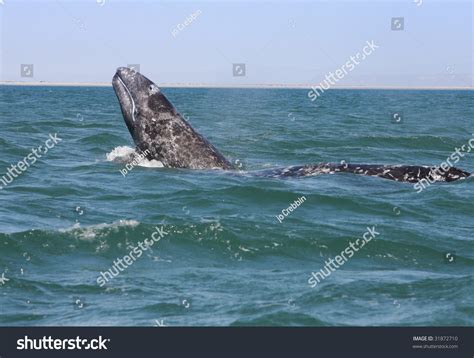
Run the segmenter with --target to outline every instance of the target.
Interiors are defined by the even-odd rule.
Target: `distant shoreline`
[[[158,86],[165,88],[209,88],[262,89],[310,89],[314,84],[244,84],[235,85],[233,84],[224,84],[220,85],[214,84],[203,84],[173,83],[163,83]],[[105,82],[32,82],[10,81],[0,81],[0,86],[34,86],[38,87],[42,86],[47,87],[111,87],[111,83]],[[349,89],[353,90],[357,89],[364,90],[372,89],[389,90],[473,90],[474,86],[334,86],[330,89]]]

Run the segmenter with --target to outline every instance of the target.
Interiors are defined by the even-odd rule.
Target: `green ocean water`
[[[125,164],[110,160],[111,155],[134,148],[112,88],[64,87],[0,87],[0,176],[47,139],[51,132],[63,140],[0,191],[0,280],[0,325],[157,325],[157,321],[168,326],[289,325],[293,326],[386,325],[474,325],[474,274],[473,229],[474,179],[432,185],[418,194],[411,184],[348,174],[324,175],[306,178],[274,179],[254,177],[250,173],[263,169],[321,162],[438,165],[473,137],[474,99],[473,91],[329,90],[313,103],[307,98],[307,90],[285,89],[163,89],[168,97],[191,124],[240,169],[240,173],[184,170],[137,166],[124,177],[120,172]],[[101,288],[95,281],[99,275],[155,231],[161,225],[168,234],[126,269]],[[313,289],[308,283],[311,273],[319,270],[373,225],[380,234]],[[280,223],[275,217],[302,195],[307,200]],[[474,154],[466,154],[455,166],[474,173]],[[401,115],[399,123],[393,120],[393,112]]]

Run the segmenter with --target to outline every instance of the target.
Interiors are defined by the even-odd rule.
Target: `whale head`
[[[177,114],[175,109],[171,103],[162,95],[159,87],[150,80],[138,72],[131,68],[119,67],[114,76],[112,82],[113,87],[118,98],[125,122],[133,138],[139,149],[144,150],[142,142],[148,138],[143,138],[142,134],[146,132],[147,126],[154,126],[154,122],[158,121],[157,114],[160,110],[165,112],[168,111],[173,115]]]
[[[200,169],[211,168],[229,169],[233,167],[203,136],[196,132],[186,120],[182,117],[156,84],[135,70],[129,68],[119,67],[112,80],[113,87],[118,98],[125,122],[137,147],[141,152],[148,153],[147,158],[161,161],[165,167]]]

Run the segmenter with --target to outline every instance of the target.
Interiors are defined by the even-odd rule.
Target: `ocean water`
[[[473,136],[474,100],[473,91],[329,90],[313,103],[307,97],[307,89],[163,89],[168,97],[193,126],[240,168],[237,173],[160,168],[149,162],[135,167],[125,176],[120,173],[122,162],[134,148],[112,88],[44,87],[0,87],[0,176],[56,132],[61,141],[0,192],[0,325],[129,325],[133,326],[258,325],[330,326],[349,325],[474,325],[473,179],[432,185],[418,194],[411,184],[348,174],[325,175],[293,179],[270,179],[251,176],[252,171],[290,165],[328,162],[438,165]],[[154,232],[157,225],[168,233],[131,265],[101,288],[96,281],[98,276]],[[308,283],[311,272],[316,272],[374,225],[380,234],[312,289]],[[307,200],[280,223],[275,217],[302,195]],[[474,154],[466,154],[455,166],[474,173]],[[399,122],[393,120],[393,113],[400,113]]]

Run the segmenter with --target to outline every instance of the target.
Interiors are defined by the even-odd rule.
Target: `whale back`
[[[161,161],[164,167],[199,169],[234,169],[233,165],[210,143],[200,134],[182,117],[156,84],[136,71],[126,68],[119,68],[112,81],[115,92],[119,101],[124,119],[135,143],[140,151],[146,154],[147,158]],[[359,164],[320,163],[319,164],[296,166],[262,171],[253,174],[257,176],[282,178],[312,176],[322,174],[348,173],[379,177],[402,182],[417,183],[443,181],[447,182],[461,180],[472,175],[467,172],[453,167],[446,171],[441,170],[437,167],[421,166]]]

